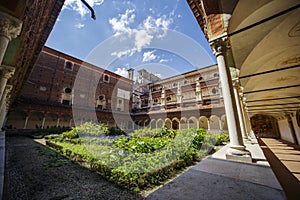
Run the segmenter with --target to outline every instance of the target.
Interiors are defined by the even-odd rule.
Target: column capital
[[[0,78],[3,78],[8,79],[12,77],[15,71],[15,68],[7,65],[1,65],[0,68]]]
[[[213,53],[217,58],[220,54],[221,55],[225,52],[228,47],[229,41],[228,42],[228,37],[226,36],[222,36],[222,37],[215,39],[209,42],[210,45],[213,51]]]
[[[10,15],[0,11],[0,35],[1,35],[9,39],[10,40],[17,37],[20,34],[22,26],[22,21]]]

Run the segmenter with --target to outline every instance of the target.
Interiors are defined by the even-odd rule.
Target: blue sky
[[[124,76],[127,76],[126,70],[130,68],[139,69],[143,68],[163,78],[211,65],[216,63],[215,59],[208,44],[187,3],[186,0],[133,0],[129,1],[119,0],[86,0],[94,8],[97,19],[93,20],[90,16],[90,11],[82,4],[80,0],[66,0],[65,4],[51,33],[46,43],[47,46],[103,68],[117,73]]]

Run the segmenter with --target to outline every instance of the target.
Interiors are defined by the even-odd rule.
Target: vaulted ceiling
[[[250,115],[266,113],[275,116],[300,109],[300,4],[299,0],[291,0],[287,1],[277,0],[256,0],[252,1],[246,0],[240,0],[236,6],[231,17],[228,30],[235,63],[240,70],[240,78],[244,93],[246,98],[247,106]]]

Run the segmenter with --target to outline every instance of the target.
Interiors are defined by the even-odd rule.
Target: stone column
[[[234,94],[236,102],[237,109],[239,121],[240,126],[243,139],[247,139],[247,135],[246,131],[244,118],[242,108],[239,92],[240,88],[239,89],[240,85],[238,78],[235,78],[233,81],[233,86]]]
[[[60,122],[60,118],[57,118],[56,128],[57,127],[58,127]]]
[[[162,88],[161,99],[161,104],[162,108],[160,109],[164,109],[166,104],[165,99],[165,90],[166,89]]]
[[[71,129],[72,125],[72,117],[69,122],[69,126]]]
[[[24,125],[23,129],[26,129],[27,127],[29,117],[27,116],[26,116]]]
[[[210,120],[207,120],[207,123],[208,129],[206,130],[210,131],[211,127],[210,126]]]
[[[1,65],[0,68],[0,99],[2,99],[2,96],[7,83],[8,79],[11,78],[15,71],[15,68],[10,66],[5,65]]]
[[[247,111],[246,102],[245,104],[246,99],[247,98],[243,97],[243,108],[245,119],[247,129],[248,133],[248,136],[251,141],[252,144],[257,143],[256,137],[254,131],[252,130],[250,118]]]
[[[223,129],[222,122],[221,118],[219,118],[219,130],[222,131]]]
[[[234,98],[234,94],[232,86],[232,82],[229,67],[226,66],[225,61],[226,46],[227,38],[222,37],[211,42],[212,48],[217,59],[218,67],[222,89],[222,94],[223,96],[226,115],[230,140],[229,148],[226,154],[226,159],[242,161],[248,162],[252,162],[251,156],[249,152],[245,148],[243,141],[239,124],[237,109],[236,103]]]
[[[45,117],[43,117],[41,128],[42,129],[44,129],[45,119]]]
[[[8,44],[11,39],[15,38],[20,34],[22,25],[22,22],[18,19],[6,13],[0,11],[0,64],[2,64],[3,58],[7,48]]]

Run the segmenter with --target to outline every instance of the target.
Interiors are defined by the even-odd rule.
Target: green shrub
[[[215,145],[217,146],[222,145],[227,142],[229,142],[229,134],[224,133],[220,133],[216,135],[217,140]]]
[[[176,136],[177,132],[177,131],[172,129],[168,129],[166,125],[164,125],[159,132],[158,131],[154,137],[163,137],[174,138]]]
[[[62,133],[62,137],[65,139],[74,139],[79,137],[77,133],[73,128],[72,130],[68,131]]]
[[[140,129],[134,130],[134,132],[130,135],[133,137],[138,138],[151,137],[155,136],[158,132],[160,132],[161,129],[157,129],[143,128],[144,129]]]
[[[65,155],[74,159],[82,160],[90,162],[90,168],[94,170],[106,178],[126,188],[136,191],[156,185],[176,174],[180,169],[193,164],[210,151],[212,146],[226,140],[227,136],[222,134],[214,135],[207,133],[205,129],[168,130],[165,126],[162,129],[152,130],[148,128],[138,130],[133,133],[131,138],[123,136],[114,139],[102,138],[85,138],[75,139],[76,129],[63,134],[68,139],[73,137],[72,141],[60,139],[53,139],[54,143],[48,143]],[[88,125],[91,129],[94,126]]]

